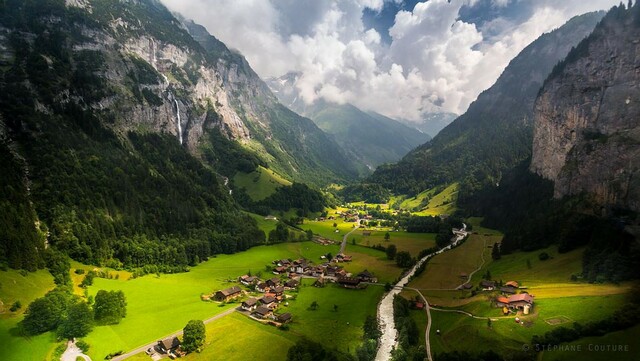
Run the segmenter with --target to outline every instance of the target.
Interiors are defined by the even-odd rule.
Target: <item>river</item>
[[[466,236],[466,224],[463,224],[463,228],[458,231],[454,231],[456,238],[451,244],[433,253],[427,255],[421,259],[407,272],[405,276],[401,278],[391,291],[386,294],[379,304],[378,309],[378,320],[381,327],[382,334],[379,340],[379,348],[375,360],[378,361],[387,361],[391,359],[391,351],[396,346],[397,332],[394,321],[393,306],[393,302],[394,296],[401,292],[403,287],[405,287],[418,268],[427,260],[431,257],[441,253],[450,249],[456,245]]]

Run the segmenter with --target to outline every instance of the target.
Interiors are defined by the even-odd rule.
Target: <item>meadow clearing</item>
[[[278,187],[285,185],[291,185],[292,183],[279,175],[272,170],[259,166],[256,170],[250,173],[237,172],[233,179],[234,185],[238,188],[244,188],[251,199],[258,201],[266,198],[275,192]]]
[[[356,244],[368,247],[372,247],[379,244],[386,247],[392,244],[396,246],[398,251],[408,251],[413,257],[417,257],[422,250],[431,248],[435,246],[435,238],[436,234],[432,233],[412,233],[401,231],[395,232],[390,229],[386,230],[379,230],[359,229],[349,236],[349,241],[355,239]],[[384,237],[388,231],[390,239],[385,241]],[[363,235],[366,231],[369,235]]]

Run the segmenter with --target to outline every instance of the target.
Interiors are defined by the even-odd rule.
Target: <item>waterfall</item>
[[[176,109],[177,117],[178,139],[179,137],[180,144],[183,144],[182,132],[181,121],[180,110],[178,100],[174,97],[173,97]]]

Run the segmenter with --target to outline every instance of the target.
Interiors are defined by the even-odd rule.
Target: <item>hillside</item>
[[[409,124],[405,124],[374,112],[365,112],[350,104],[338,104],[317,100],[314,104],[308,105],[303,102],[295,86],[297,78],[296,73],[290,73],[278,78],[267,79],[267,83],[281,102],[293,110],[310,118],[321,129],[331,136],[347,155],[357,163],[362,174],[368,174],[379,165],[397,161],[418,145],[422,144],[431,138],[428,134]]]
[[[241,55],[234,53],[193,23],[187,28],[157,1],[28,1],[4,3],[0,8],[0,166],[2,170],[0,262],[31,270],[42,266],[45,243],[86,263],[138,266],[148,263],[187,266],[216,253],[233,253],[262,242],[264,238],[252,219],[244,214],[230,195],[222,176],[231,176],[238,170],[250,172],[262,164],[296,180],[317,184],[354,177],[355,172],[336,144],[308,119],[301,117],[279,104]]]
[[[379,167],[365,182],[378,184],[397,193],[414,195],[426,189],[456,181],[461,181],[461,196],[465,196],[483,185],[498,183],[503,173],[531,155],[533,105],[539,88],[556,63],[564,58],[571,48],[591,32],[604,13],[600,12],[587,14],[573,18],[560,28],[539,37],[510,62],[494,85],[479,95],[466,112],[446,127],[431,141],[417,148],[406,156],[397,164]]]

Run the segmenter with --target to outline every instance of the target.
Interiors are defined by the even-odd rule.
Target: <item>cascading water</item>
[[[177,121],[178,135],[180,143],[181,145],[183,142],[182,132],[181,119],[180,110],[178,101],[174,96],[174,101],[176,109],[177,117]]]

